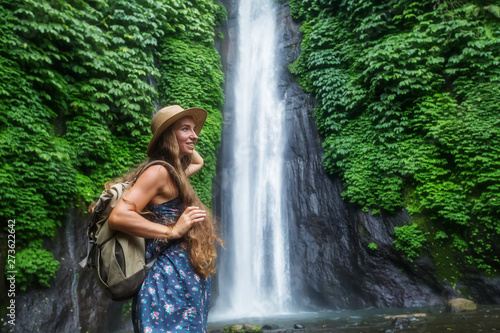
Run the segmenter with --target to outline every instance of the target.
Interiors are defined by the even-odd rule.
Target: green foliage
[[[368,248],[369,250],[373,250],[373,251],[378,249],[377,245],[376,244],[372,242],[373,243],[368,244]]]
[[[423,218],[426,222],[418,225],[443,249],[458,251],[464,264],[471,264],[492,273],[499,268],[500,238],[500,111],[500,21],[497,14],[498,6],[488,1],[455,3],[450,1],[422,1],[406,0],[397,2],[313,0],[289,0],[292,14],[303,21],[302,54],[289,68],[303,88],[317,97],[316,123],[324,139],[324,164],[327,172],[341,176],[344,184],[343,196],[367,210],[372,209],[393,212],[403,206],[417,219]],[[411,259],[424,251],[434,253],[431,242],[425,242],[421,237],[410,243],[408,235],[423,236],[411,225],[396,232],[395,245]]]
[[[131,298],[130,300],[123,302],[121,306],[121,314],[122,320],[126,320],[131,317],[133,300]]]
[[[409,225],[405,225],[401,227],[395,227],[395,239],[394,244],[397,249],[403,252],[408,260],[412,261],[420,256],[425,247],[426,239],[424,232],[417,228],[419,227],[414,223]]]
[[[196,54],[195,62],[210,67],[213,80],[205,79],[203,92],[209,92],[206,100],[186,99],[181,95],[163,102],[181,101],[183,105],[201,103],[211,111],[210,123],[201,140],[211,140],[202,151],[211,171],[204,173],[207,178],[212,176],[215,163],[215,148],[220,140],[220,118],[218,110],[222,103],[220,61],[213,49],[214,25],[225,18],[225,9],[211,1],[140,1],[106,0],[94,1],[72,0],[68,1],[54,0],[26,1],[0,1],[0,120],[0,215],[6,219],[16,219],[16,245],[22,259],[20,287],[25,289],[28,282],[39,280],[44,287],[57,268],[43,250],[40,240],[53,238],[64,217],[72,206],[79,202],[86,206],[97,197],[106,181],[123,173],[144,160],[147,145],[151,136],[149,129],[150,119],[159,97],[153,78],[161,76],[156,57],[164,38],[174,43],[190,43],[203,45],[204,49]],[[202,189],[204,201],[209,203],[211,180],[203,178]],[[27,257],[33,253],[41,255],[46,268],[37,268]],[[184,77],[190,77],[190,73],[184,71]],[[162,97],[170,95],[162,92]]]
[[[196,149],[204,159],[204,167],[190,179],[200,198],[207,206],[211,206],[211,196],[212,180],[215,175],[216,163],[216,154],[220,143],[222,118],[221,110],[223,105],[224,97],[222,87],[224,78],[221,66],[220,57],[213,45],[213,31],[205,37],[197,36],[198,28],[191,26],[186,26],[184,33],[163,39],[159,56],[161,79],[159,83],[160,97],[165,104],[178,104],[184,107],[202,107],[208,111],[208,118],[200,134]],[[199,2],[193,3],[192,11],[198,8],[200,12],[204,11],[205,17],[212,17],[211,21],[216,21],[216,17],[221,16],[220,6],[214,5],[211,1]]]
[[[16,278],[16,283],[19,287],[20,290],[25,291],[30,286],[36,285],[43,287],[49,287],[51,281],[55,276],[56,272],[59,268],[59,262],[53,258],[52,254],[43,249],[36,249],[26,248],[16,254],[16,267],[17,271]]]

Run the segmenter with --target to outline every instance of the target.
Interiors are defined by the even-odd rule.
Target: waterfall
[[[222,252],[219,267],[219,294],[210,317],[260,317],[289,311],[291,301],[287,214],[283,204],[286,200],[283,179],[283,156],[286,139],[284,128],[284,99],[278,88],[279,72],[282,65],[278,64],[278,34],[276,5],[273,0],[240,0],[237,19],[238,29],[235,74],[232,94],[234,102],[226,105],[224,114],[225,120],[222,144],[223,148],[221,179],[221,218],[224,231],[225,248]]]
[[[74,325],[73,329],[74,329],[80,326],[80,322],[79,317],[80,313],[78,291],[78,272],[76,266],[69,269],[70,288],[70,293],[71,297],[70,300],[72,307],[71,312],[72,320],[69,322]],[[67,241],[68,256],[67,260],[72,263],[75,263],[79,261],[79,259],[75,253],[74,244],[76,244],[75,221],[72,215],[70,215],[65,222],[64,227],[64,234]]]

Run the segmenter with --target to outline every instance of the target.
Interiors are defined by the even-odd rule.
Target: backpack
[[[140,289],[145,278],[161,252],[160,250],[147,264],[145,258],[145,238],[133,236],[109,228],[108,219],[110,214],[129,186],[131,187],[143,172],[151,165],[162,164],[170,171],[171,165],[164,161],[152,161],[143,168],[132,183],[126,182],[113,185],[109,191],[105,190],[99,198],[92,212],[88,214],[89,223],[87,231],[88,243],[87,255],[80,263],[81,267],[91,267],[94,271],[99,285],[106,296],[114,301],[121,301],[133,297]]]

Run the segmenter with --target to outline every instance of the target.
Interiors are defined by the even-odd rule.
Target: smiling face
[[[179,147],[179,151],[180,157],[187,155],[192,155],[197,141],[198,137],[195,131],[195,124],[193,118],[189,115],[178,120],[172,125],[172,129],[177,139]]]

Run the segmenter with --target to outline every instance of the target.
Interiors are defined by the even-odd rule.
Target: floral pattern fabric
[[[189,260],[186,243],[180,242],[168,242],[146,239],[146,261],[150,261],[157,252],[162,251],[147,276],[140,290],[133,300],[132,316],[135,333],[157,333],[206,332],[210,293],[210,279],[198,275],[194,270]],[[182,213],[179,208],[182,204],[179,198],[147,208],[157,216],[151,220],[156,223],[167,224],[175,223]]]

